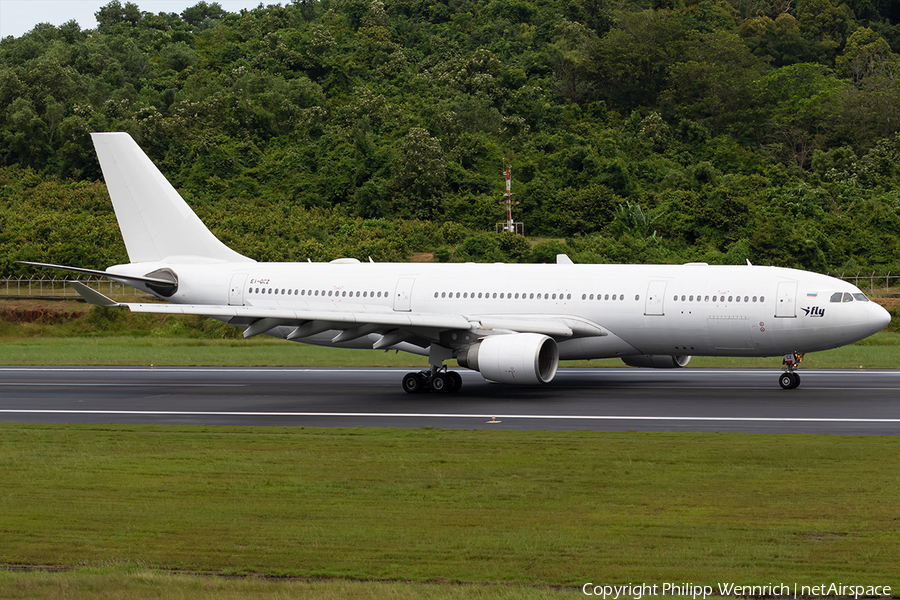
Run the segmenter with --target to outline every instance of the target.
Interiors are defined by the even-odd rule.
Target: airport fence
[[[13,297],[78,298],[78,293],[66,282],[75,280],[111,297],[143,299],[156,299],[152,295],[137,289],[111,281],[103,277],[72,277],[68,276],[39,278],[22,276],[0,276],[0,296]],[[866,274],[826,273],[831,276],[852,283],[871,296],[881,296],[900,295],[900,274],[878,274],[874,273]]]
[[[896,281],[900,279],[900,275],[888,273],[880,275],[873,272],[869,274],[857,273],[853,275],[847,274],[843,272],[838,274],[829,272],[827,275],[852,283],[870,296],[888,296],[900,294],[900,282]]]
[[[9,298],[23,297],[28,298],[43,298],[52,299],[79,298],[79,294],[68,282],[77,281],[105,295],[118,299],[156,299],[152,295],[132,287],[111,281],[103,277],[46,277],[8,276],[0,278],[0,295]]]

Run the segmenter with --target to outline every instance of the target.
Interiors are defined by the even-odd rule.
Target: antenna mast
[[[511,166],[508,164],[504,172],[506,181],[506,191],[504,195],[505,199],[501,204],[505,204],[506,208],[506,222],[497,223],[496,229],[498,233],[505,231],[511,232],[515,234],[524,236],[524,223],[514,221],[512,215],[512,206],[518,204],[518,202],[512,202],[511,181]]]

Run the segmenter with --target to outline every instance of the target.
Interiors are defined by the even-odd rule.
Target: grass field
[[[367,350],[349,350],[312,346],[262,337],[245,340],[168,337],[105,336],[101,337],[26,338],[16,337],[0,337],[0,365],[122,365],[193,366],[198,365],[221,366],[343,366],[426,367],[426,357],[402,353]],[[824,352],[807,354],[803,368],[900,368],[900,333],[882,332],[861,343]],[[780,368],[780,360],[776,358],[728,358],[694,357],[688,367],[718,368]],[[562,361],[562,367],[624,367],[619,358],[587,361]],[[455,366],[455,361],[448,361],[449,366]]]
[[[577,590],[488,584],[462,585],[426,584],[415,582],[365,582],[341,580],[291,580],[253,577],[239,578],[225,578],[169,572],[144,566],[121,565],[95,568],[81,568],[59,572],[28,572],[0,571],[0,599],[33,599],[37,598],[77,600],[94,600],[103,599],[128,600],[152,598],[163,598],[167,600],[298,600],[386,600],[559,600],[580,595]]]
[[[791,435],[555,432],[127,426],[30,425],[0,424],[0,560],[7,564],[78,566],[133,564],[191,571],[356,580],[450,582],[577,587],[588,581],[609,583],[687,581],[702,583],[728,581],[749,583],[855,581],[900,587],[900,530],[897,526],[900,438]]]
[[[122,310],[91,307],[79,302],[18,299],[0,301],[0,364],[15,365],[125,365],[296,366],[373,366],[426,367],[427,359],[420,356],[396,352],[349,350],[309,346],[261,336],[245,340],[238,329],[211,319],[195,316],[137,314]],[[809,354],[803,366],[809,368],[896,368],[900,365],[900,324],[895,322],[886,330],[858,344],[824,352]],[[779,358],[718,358],[694,357],[689,367],[780,368]],[[562,366],[579,367],[623,366],[619,359],[584,361],[564,361]],[[891,311],[898,312],[897,306],[891,305]]]

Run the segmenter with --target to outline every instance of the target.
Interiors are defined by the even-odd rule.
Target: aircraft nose
[[[880,331],[886,327],[891,321],[891,314],[886,309],[875,303],[871,303],[873,308],[872,312],[870,314],[870,324],[872,325],[873,333]]]

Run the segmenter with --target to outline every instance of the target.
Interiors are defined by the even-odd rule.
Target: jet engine
[[[558,368],[559,354],[556,342],[548,336],[535,333],[520,333],[488,336],[474,344],[461,348],[455,357],[461,366],[478,371],[488,380],[503,383],[531,385],[550,382],[554,378]]]
[[[684,367],[690,362],[691,356],[687,355],[641,355],[639,356],[630,356],[622,357],[623,362],[629,366],[647,368],[679,368]]]

